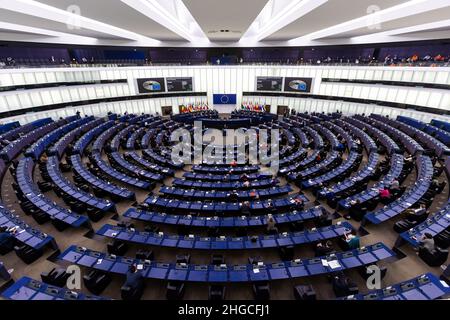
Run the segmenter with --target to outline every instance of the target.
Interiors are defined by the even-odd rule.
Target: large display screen
[[[281,77],[257,77],[257,91],[282,91],[282,86],[283,78]]]
[[[182,78],[166,78],[168,92],[192,92],[193,90],[193,81],[192,77],[184,77]]]
[[[138,91],[140,93],[154,93],[165,92],[165,85],[164,78],[139,78],[141,79],[137,79]]]
[[[312,78],[292,77],[286,77],[285,80],[284,87],[284,91],[287,92],[307,92],[307,93],[311,92],[312,80]]]

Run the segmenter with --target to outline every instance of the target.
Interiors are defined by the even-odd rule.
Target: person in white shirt
[[[273,232],[277,233],[278,231],[277,226],[276,228],[276,223],[274,219],[272,214],[268,214],[267,217],[267,232]]]
[[[391,184],[390,187],[391,190],[398,190],[400,189],[400,185],[398,180],[396,179],[394,179]]]
[[[420,239],[418,241],[421,245],[422,248],[429,251],[430,253],[434,253],[435,251],[435,242],[432,235],[429,233],[424,233]]]

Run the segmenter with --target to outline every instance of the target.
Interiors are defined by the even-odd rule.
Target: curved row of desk
[[[191,201],[172,199],[154,195],[147,198],[144,202],[149,205],[165,210],[177,210],[185,212],[221,212],[229,214],[234,213],[240,213],[242,206],[239,202],[218,202],[212,201],[208,202],[198,201]],[[265,210],[288,210],[300,206],[309,201],[309,200],[304,194],[298,194],[287,197],[270,200],[254,201],[250,202],[248,209],[255,212]]]
[[[358,294],[345,297],[341,300],[366,300],[364,301],[373,300],[435,300],[450,294],[450,288],[448,284],[433,274],[427,273],[412,279],[377,290],[373,290],[365,294]]]
[[[72,245],[59,255],[58,259],[67,263],[78,265],[115,274],[123,275],[127,273],[131,265],[135,264],[142,270],[144,278],[188,282],[226,283],[241,282],[252,282],[299,278],[317,275],[321,275],[377,263],[382,260],[395,258],[395,253],[382,243],[378,243],[373,245],[349,251],[311,259],[297,259],[292,261],[267,264],[261,262],[256,264],[231,266],[225,265],[197,265],[165,263],[115,256]]]
[[[88,295],[63,288],[56,287],[27,277],[22,277],[2,293],[2,296],[7,299],[24,301],[29,300],[43,300],[47,301],[66,300],[72,301],[75,300],[110,300],[107,298],[90,295]]]
[[[363,218],[375,224],[379,224],[400,214],[405,210],[411,207],[421,199],[430,187],[434,170],[431,160],[428,156],[419,156],[417,159],[418,176],[414,185],[409,190],[405,191],[401,197],[387,205],[382,209],[375,212],[369,213]]]
[[[122,215],[124,217],[147,222],[171,225],[180,225],[196,227],[219,228],[228,228],[262,226],[266,226],[267,217],[263,215],[253,216],[238,216],[240,217],[226,216],[222,217],[216,216],[210,217],[186,215],[179,215],[169,214],[162,212],[153,212],[134,208],[130,208]],[[302,211],[293,211],[286,213],[274,213],[273,217],[277,225],[280,225],[289,223],[302,222],[315,219],[326,213],[327,216],[328,214],[325,209],[319,206],[318,206]]]
[[[186,198],[194,200],[209,200],[224,201],[230,198],[231,193],[228,191],[216,191],[212,189],[208,191],[192,189],[188,190],[176,187],[162,186],[159,191],[162,195],[179,198]],[[294,189],[289,185],[284,185],[286,186],[272,187],[264,189],[246,190],[237,190],[234,194],[239,201],[248,200],[273,198],[282,196],[286,195]]]
[[[189,249],[210,250],[241,250],[279,248],[289,246],[294,246],[322,241],[340,237],[352,231],[353,227],[349,223],[345,222],[331,226],[292,233],[283,233],[276,235],[239,237],[228,237],[222,236],[213,238],[209,237],[201,237],[193,235],[184,236],[172,235],[167,235],[163,233],[153,233],[137,231],[133,229],[115,226],[107,224],[97,230],[96,234],[102,236],[127,242],[143,245],[149,245],[159,247],[165,247]]]

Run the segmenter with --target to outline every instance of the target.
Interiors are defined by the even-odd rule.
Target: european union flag
[[[235,94],[214,94],[213,97],[213,101],[215,105],[221,105],[219,104],[227,105],[236,104],[237,102],[237,95]]]

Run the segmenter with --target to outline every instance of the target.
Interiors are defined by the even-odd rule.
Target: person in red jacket
[[[391,194],[388,188],[382,188],[381,190],[380,188],[379,194],[381,199],[389,199],[391,196]]]

